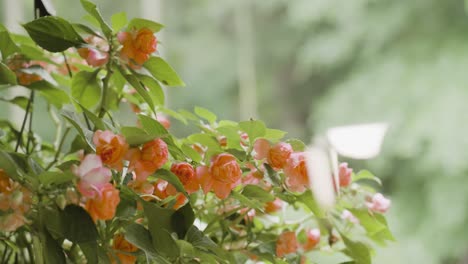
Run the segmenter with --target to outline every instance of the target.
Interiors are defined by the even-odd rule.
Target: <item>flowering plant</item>
[[[19,129],[8,120],[0,120],[0,255],[2,263],[30,262],[41,263],[241,263],[249,262],[280,263],[315,263],[322,256],[337,256],[343,263],[371,263],[372,245],[383,244],[393,239],[383,215],[389,208],[391,202],[373,189],[379,180],[367,171],[355,173],[344,162],[338,169],[339,188],[334,188],[338,198],[334,207],[325,210],[317,204],[311,192],[304,143],[296,139],[283,140],[286,132],[266,127],[259,119],[239,122],[218,119],[216,115],[204,108],[195,107],[194,112],[171,110],[165,107],[162,86],[181,86],[185,85],[171,66],[157,54],[158,39],[155,35],[163,26],[155,22],[137,18],[128,21],[123,12],[112,16],[112,27],[104,20],[96,6],[87,0],[81,0],[92,26],[73,23],[56,16],[42,17],[23,25],[29,36],[12,34],[0,25],[0,89],[1,93],[23,86],[31,92],[29,96],[4,97],[0,99],[25,109],[24,121]],[[33,129],[33,113],[38,110],[36,97],[45,100],[49,114],[56,127],[56,142],[45,142]],[[171,118],[200,131],[179,139],[171,132]],[[133,113],[135,125],[120,125],[119,114],[124,111]]]

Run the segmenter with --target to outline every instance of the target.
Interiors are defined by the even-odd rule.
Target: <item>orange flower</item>
[[[0,169],[0,193],[10,193],[12,190],[12,181],[7,175],[3,169]]]
[[[180,180],[184,186],[186,191],[190,194],[195,192],[199,190],[199,185],[195,175],[195,171],[192,165],[186,162],[182,162],[180,163],[176,163],[172,164],[171,168],[171,172],[173,172]]]
[[[281,234],[278,238],[277,242],[276,243],[276,255],[281,258],[282,257],[288,254],[294,253],[298,250],[299,246],[296,235],[294,232],[290,231],[286,231]]]
[[[90,44],[93,48],[81,48],[77,49],[78,52],[81,58],[85,59],[89,66],[98,67],[103,65],[107,63],[109,59],[108,49],[109,48],[106,42],[101,39],[94,36],[86,38],[86,42]]]
[[[166,143],[162,140],[158,138],[144,144],[141,150],[137,149],[133,149],[129,151],[130,161],[130,169],[135,171],[136,175],[136,180],[140,181],[142,180],[146,180],[146,178],[160,168],[167,162],[168,158],[168,148]]]
[[[112,184],[108,183],[102,188],[100,196],[88,200],[85,206],[86,209],[95,222],[99,219],[105,220],[109,220],[113,218],[115,214],[118,205],[120,201],[119,192]]]
[[[170,196],[175,196],[176,201],[172,208],[176,210],[183,206],[188,200],[186,196],[182,193],[177,191],[173,185],[164,180],[159,179],[155,182],[154,187],[154,195],[160,198],[161,199],[165,199],[169,197]]]
[[[288,159],[293,151],[293,150],[290,144],[282,142],[279,143],[270,148],[267,156],[267,160],[270,165],[275,169],[282,169],[286,164]]]
[[[319,229],[317,228],[313,228],[315,229],[308,230],[306,234],[307,234],[307,240],[302,246],[305,251],[309,251],[311,250],[320,242],[320,238],[321,234]]]
[[[121,170],[123,166],[122,161],[127,152],[129,147],[124,137],[120,135],[116,135],[112,132],[107,130],[105,131],[97,130],[93,137],[93,141],[96,146],[96,154],[100,156],[103,163],[117,170]]]
[[[255,141],[254,146],[255,153],[254,158],[258,160],[261,160],[267,158],[270,148],[270,143],[268,140],[260,138]]]
[[[146,28],[142,28],[135,32],[120,32],[117,36],[119,41],[124,47],[120,50],[122,58],[126,59],[130,59],[140,65],[147,61],[152,53],[156,51],[157,44],[157,40],[153,33],[150,29]]]
[[[120,252],[116,252],[116,257],[117,256],[121,264],[132,264],[136,262],[137,257],[132,255],[129,255],[122,252],[134,252],[138,251],[138,248],[134,245],[127,241],[122,234],[118,234],[114,236],[113,243],[113,249],[117,250]],[[116,263],[118,262],[113,259],[112,260],[112,264]]]
[[[351,178],[353,170],[354,169],[348,168],[348,164],[345,162],[346,163],[341,163],[339,166],[339,181],[340,187],[345,187],[351,184]]]
[[[265,212],[269,213],[273,213],[278,211],[282,209],[283,203],[283,201],[281,199],[277,198],[274,199],[276,200],[269,202],[268,201],[265,205]]]
[[[309,180],[306,166],[305,161],[305,157],[304,153],[300,152],[301,153],[292,153],[286,164],[284,168],[284,172],[286,176],[286,180],[285,182],[288,187],[293,191],[299,192],[303,192],[309,185]]]
[[[29,190],[22,186],[18,183],[13,181],[5,172],[2,168],[0,171],[0,231],[10,232],[15,230],[26,223],[26,219],[23,215],[29,210],[32,200],[32,194]]]
[[[226,153],[222,153],[213,157],[209,169],[203,166],[197,168],[197,178],[201,186],[206,194],[209,190],[213,190],[218,198],[223,199],[227,198],[233,188],[240,184],[242,172],[238,163],[236,159],[233,155]]]

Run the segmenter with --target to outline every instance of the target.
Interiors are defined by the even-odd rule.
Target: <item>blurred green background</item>
[[[323,133],[328,127],[358,123],[382,121],[389,122],[390,128],[384,144],[383,153],[377,158],[366,162],[350,161],[355,170],[367,167],[384,180],[384,193],[392,197],[393,203],[388,219],[398,241],[376,252],[375,263],[434,263],[455,264],[468,263],[468,22],[464,0],[279,0],[172,0],[168,1],[146,0],[97,1],[107,18],[114,12],[126,11],[129,17],[142,16],[159,20],[167,26],[159,37],[163,54],[187,83],[187,88],[169,89],[169,107],[191,109],[195,105],[203,106],[219,114],[221,118],[237,120],[253,117],[262,119],[271,127],[289,131],[289,137],[297,137],[309,143],[312,136]],[[25,22],[32,19],[32,0],[0,0],[2,10],[0,20]],[[60,16],[79,22],[84,14],[78,0],[53,1]],[[1,104],[2,113],[7,106]]]

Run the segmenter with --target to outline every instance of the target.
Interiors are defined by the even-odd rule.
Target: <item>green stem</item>
[[[34,252],[34,263],[40,264],[44,264],[44,261],[42,248],[40,240],[38,236],[32,236]]]
[[[103,80],[103,89],[101,101],[100,105],[100,109],[98,117],[103,118],[106,113],[107,103],[107,98],[109,86],[109,82],[111,77],[113,73],[112,64],[113,63],[112,56],[113,50],[113,46],[112,44],[113,40],[111,37],[109,40],[109,52],[108,50],[109,56],[109,60],[106,65],[106,69],[107,71],[105,78]]]
[[[55,155],[54,158],[54,160],[49,164],[45,170],[47,171],[48,170],[58,161],[61,151],[62,148],[66,138],[70,130],[70,127],[67,127],[62,137]]]
[[[33,114],[34,112],[32,108],[31,111],[29,118],[29,122],[28,135],[26,146],[26,151],[28,155],[33,151],[31,150],[30,152],[29,147],[32,140],[33,142],[34,138],[34,134],[32,130],[33,116]],[[34,102],[35,95],[35,91],[34,90],[31,92],[31,96],[30,99],[32,105]],[[34,147],[33,148],[34,150]]]
[[[31,93],[30,98],[26,107],[25,114],[23,119],[22,124],[18,137],[15,149],[15,152],[17,152],[19,148],[19,147],[22,143],[22,138],[24,130],[25,130],[26,122],[28,118],[31,107],[33,103],[34,94],[34,90],[32,90]]]

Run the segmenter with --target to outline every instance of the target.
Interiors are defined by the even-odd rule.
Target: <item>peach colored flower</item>
[[[195,171],[192,165],[186,162],[182,162],[180,163],[176,163],[172,164],[171,168],[171,172],[173,172],[180,180],[184,186],[185,190],[190,194],[195,192],[199,190],[199,184],[196,178]]]
[[[387,212],[391,205],[391,200],[386,198],[380,193],[377,193],[373,195],[371,202],[366,202],[366,206],[367,206],[369,210],[380,213],[384,213]]]
[[[94,48],[80,48],[77,50],[81,58],[85,59],[88,65],[95,67],[99,67],[107,63],[109,59],[109,54],[106,52],[102,52]]]
[[[157,121],[162,124],[164,128],[169,129],[171,127],[171,123],[169,119],[169,118],[166,117],[166,116],[158,114],[156,120],[157,118]]]
[[[309,179],[307,174],[307,170],[305,162],[305,156],[303,152],[298,152],[296,153],[292,153],[286,164],[284,168],[284,172],[286,176],[285,184],[293,191],[299,192],[303,192],[307,188],[309,187]]]
[[[90,199],[86,203],[85,208],[93,219],[95,222],[99,219],[104,220],[109,220],[113,218],[115,214],[118,205],[120,201],[119,192],[112,184],[108,183],[102,188],[100,195]]]
[[[30,208],[32,201],[32,193],[26,188],[22,186],[17,182],[13,181],[5,172],[4,170],[0,169],[0,211],[2,211],[0,214],[0,231],[9,232],[14,231],[21,226],[25,224],[27,220],[24,215]]]
[[[267,160],[271,167],[275,169],[281,169],[286,165],[287,161],[292,153],[293,151],[292,147],[289,143],[280,142],[269,149],[267,157]]]
[[[140,65],[147,61],[152,53],[156,51],[157,45],[157,40],[153,33],[154,32],[147,28],[142,28],[137,31],[127,32],[120,32],[117,36],[119,41],[123,46],[120,52],[123,59],[130,59]]]
[[[197,179],[206,194],[209,190],[215,191],[214,192],[218,198],[223,199],[227,198],[233,188],[240,184],[241,180],[242,172],[238,163],[236,159],[233,155],[226,153],[222,153],[213,157],[209,168],[202,166],[197,168]]]
[[[283,201],[281,199],[277,198],[274,198],[276,199],[270,202],[267,202],[265,205],[265,212],[269,213],[273,213],[278,211],[282,209],[283,205]]]
[[[320,241],[320,238],[321,234],[319,229],[318,228],[314,228],[314,229],[309,230],[306,232],[307,236],[307,240],[302,246],[305,251],[309,251],[313,249]]]
[[[7,232],[12,232],[16,230],[20,227],[24,225],[26,223],[26,219],[22,213],[14,211],[13,213],[6,214],[0,216],[0,231]]]
[[[94,133],[93,142],[96,146],[96,154],[100,156],[103,163],[117,170],[122,170],[123,164],[123,160],[128,150],[129,146],[124,137],[120,135],[116,135],[112,132],[107,130],[106,131],[98,130]]]
[[[348,164],[346,163],[341,163],[339,166],[339,181],[340,187],[344,187],[348,186],[351,182],[351,177],[353,170],[350,168],[348,168]]]
[[[268,140],[260,138],[261,139],[257,139],[254,144],[254,149],[255,153],[254,158],[258,160],[266,159],[270,150],[270,143]]]
[[[136,192],[142,194],[153,194],[154,190],[154,185],[146,181],[130,181],[127,185]],[[147,200],[146,198],[143,199]]]
[[[101,190],[110,180],[112,175],[111,171],[107,168],[103,166],[100,156],[93,154],[89,154],[84,157],[79,166],[72,166],[72,172],[80,178],[77,188],[83,196],[92,198],[100,194]]]
[[[36,74],[32,73],[27,73],[22,70],[27,69],[34,65],[38,65],[42,67],[42,65],[45,65],[44,62],[35,61],[31,61],[27,60],[24,56],[20,55],[14,55],[14,56],[10,58],[7,62],[7,66],[13,71],[14,71],[19,83],[20,84],[26,86],[38,81],[42,80],[42,77]]]
[[[278,239],[276,243],[276,255],[281,258],[288,254],[295,253],[299,248],[299,244],[295,233],[291,231],[286,231],[281,234],[278,238]]]
[[[132,255],[126,254],[123,252],[128,252],[133,253],[139,250],[138,249],[135,245],[134,245],[127,241],[122,234],[118,234],[114,236],[112,248],[118,251],[116,254],[121,264],[132,264],[136,262],[137,257]],[[115,261],[112,257],[112,264],[118,263],[119,262]]]
[[[158,138],[144,144],[141,150],[137,149],[133,149],[129,151],[130,160],[130,164],[129,166],[130,170],[134,170],[136,174],[136,180],[143,181],[150,175],[160,168],[167,162],[168,158],[168,149],[167,145],[163,140]]]
[[[161,199],[165,199],[171,196],[175,196],[175,200],[176,200],[175,204],[173,205],[173,209],[177,210],[178,209],[184,205],[188,200],[186,196],[182,193],[177,191],[173,185],[164,180],[158,179],[154,184],[154,195],[160,198]]]

